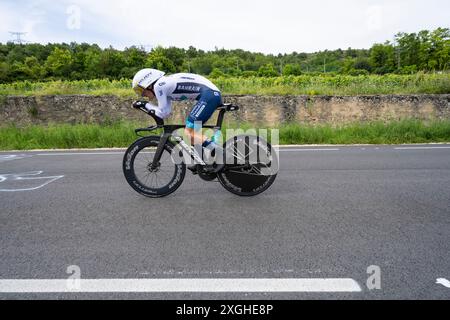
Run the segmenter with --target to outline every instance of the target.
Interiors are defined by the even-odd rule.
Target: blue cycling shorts
[[[207,122],[217,108],[222,105],[222,100],[221,93],[217,91],[211,89],[207,89],[202,91],[200,95],[197,99],[198,101],[191,111],[186,121],[186,128],[194,128],[194,130],[200,130],[200,123],[202,125]]]

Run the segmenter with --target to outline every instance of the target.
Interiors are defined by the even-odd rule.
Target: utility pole
[[[20,44],[20,45],[26,42],[28,42],[20,37],[28,33],[24,32],[8,32],[13,36],[15,36],[15,39],[11,40],[13,43]]]
[[[191,73],[191,62],[190,60],[191,58],[185,50],[184,54],[184,58],[187,63],[188,67],[188,72]]]
[[[309,65],[305,62],[304,68],[305,67],[307,71],[308,74],[309,72]],[[303,66],[302,65],[302,67],[303,67]]]
[[[393,42],[395,50],[395,51],[397,58],[397,67],[399,71],[401,68],[401,52],[400,47],[398,41],[394,38]]]

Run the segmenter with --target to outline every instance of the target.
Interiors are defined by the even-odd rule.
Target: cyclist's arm
[[[170,99],[170,95],[173,91],[176,84],[171,81],[159,81],[155,84],[154,91],[155,95],[158,102],[157,106],[149,104],[149,108],[156,111],[155,112],[157,116],[164,119],[170,116],[172,109],[172,100]]]
[[[171,106],[171,102],[166,96],[165,99],[159,99],[158,97],[158,105],[155,105],[151,103],[147,103],[146,105],[146,109],[149,110],[154,110],[156,115],[160,118],[164,119],[170,116],[171,110],[172,110]]]

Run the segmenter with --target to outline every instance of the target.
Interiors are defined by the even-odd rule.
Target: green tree
[[[123,52],[126,64],[127,67],[136,69],[137,72],[140,69],[144,68],[146,59],[147,57],[147,53],[142,49],[135,47],[129,47],[131,48],[126,48]]]
[[[418,33],[420,44],[418,56],[418,63],[417,67],[421,70],[428,70],[428,62],[432,53],[433,50],[431,41],[430,36],[430,32],[427,30],[423,30]]]
[[[342,61],[342,66],[340,72],[346,74],[348,74],[350,71],[355,69],[355,59],[350,57],[351,56],[347,56],[343,62]]]
[[[215,59],[213,63],[213,68],[221,70],[224,74],[235,76],[239,76],[242,72],[243,62],[240,58],[236,56],[231,54],[232,55],[227,55],[222,58]]]
[[[258,75],[262,77],[274,77],[279,76],[279,74],[275,69],[274,65],[271,63],[265,65],[260,67],[258,71]]]
[[[97,46],[93,46],[86,51],[85,56],[84,67],[85,65],[84,72],[86,78],[90,79],[102,77],[101,76],[99,68],[101,51],[101,49]]]
[[[60,78],[66,78],[70,76],[73,59],[71,53],[68,49],[55,48],[52,52],[47,58],[45,63],[45,67],[48,73],[53,76]]]
[[[401,67],[412,66],[419,66],[420,64],[419,56],[421,43],[419,38],[416,33],[398,33],[395,37],[397,44],[397,49],[400,56]]]
[[[283,70],[282,75],[286,76],[293,75],[301,75],[302,73],[301,66],[297,64],[286,64],[283,68]]]
[[[9,78],[10,75],[9,74],[10,69],[9,66],[6,62],[0,62],[0,83],[9,82],[10,79]]]
[[[393,46],[388,42],[384,44],[377,44],[373,45],[370,51],[370,62],[373,68],[375,73],[380,74],[390,73],[395,70],[395,50]]]
[[[184,61],[186,58],[186,53],[184,49],[182,49],[174,47],[171,47],[163,49],[164,56],[171,61],[174,65],[177,72],[181,71],[183,67]]]
[[[126,67],[126,62],[124,56],[118,51],[112,48],[108,48],[101,52],[98,62],[99,73],[104,77],[109,78],[119,78],[120,74],[124,67]]]
[[[19,61],[15,61],[9,68],[9,77],[13,79],[14,81],[18,81],[30,79],[29,70],[25,64]]]
[[[224,77],[227,75],[219,69],[218,68],[214,68],[210,74],[209,73],[209,77],[214,78]]]
[[[5,62],[0,62],[0,81],[1,83],[5,83],[10,81],[10,70],[9,65]]]
[[[206,75],[211,73],[214,67],[213,67],[215,62],[221,58],[215,54],[211,54],[207,55],[205,54],[203,55],[199,55],[195,58],[190,61],[191,71],[192,72]]]
[[[0,44],[0,82],[10,82],[20,80],[53,79],[80,79],[107,78],[111,79],[130,78],[141,68],[150,67],[161,69],[169,73],[180,72],[191,72],[206,75],[212,74],[217,75],[221,73],[234,76],[252,76],[257,74],[261,76],[297,75],[303,72],[310,74],[330,73],[357,74],[375,73],[382,74],[395,72],[411,74],[420,71],[435,71],[448,70],[450,59],[450,40],[448,28],[438,28],[432,31],[424,30],[417,33],[397,33],[395,45],[390,43],[376,44],[369,50],[364,49],[328,50],[313,53],[267,54],[250,52],[241,49],[229,50],[217,48],[210,52],[191,47],[187,49],[172,47],[167,48],[156,47],[149,54],[139,47],[131,47],[121,51],[111,48],[101,49],[98,45],[85,43],[37,44],[18,45],[11,42]]]
[[[153,68],[163,71],[167,73],[173,73],[177,71],[177,69],[174,63],[168,58],[165,55],[164,49],[160,47],[156,47],[158,48],[153,49],[146,60],[146,67]]]
[[[359,57],[355,60],[354,64],[354,68],[357,70],[366,70],[368,73],[371,72],[372,68],[371,62],[370,62],[369,58],[363,57]]]
[[[430,36],[431,46],[431,53],[430,62],[433,61],[433,66],[432,68],[429,62],[430,69],[445,70],[448,68],[450,60],[450,29],[446,28],[438,28],[432,32]]]
[[[41,78],[45,76],[45,70],[41,65],[36,57],[32,56],[31,57],[27,57],[24,64],[26,68],[26,72],[29,76],[29,79],[37,80],[41,80]]]

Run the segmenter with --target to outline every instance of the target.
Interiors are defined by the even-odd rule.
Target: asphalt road
[[[167,198],[151,199],[140,196],[127,185],[121,170],[122,152],[0,152],[0,279],[67,279],[67,266],[74,265],[81,267],[81,279],[265,278],[352,278],[361,286],[361,292],[284,292],[234,293],[0,293],[0,299],[79,299],[127,298],[164,299],[450,299],[450,289],[435,280],[442,278],[450,280],[450,145],[416,146],[317,147],[282,149],[280,159],[280,172],[274,184],[268,191],[254,198],[240,198],[228,192],[217,182],[205,182],[188,173],[181,188]],[[380,290],[367,288],[368,267],[373,265],[380,267]],[[22,179],[26,178],[49,177],[45,179]]]

